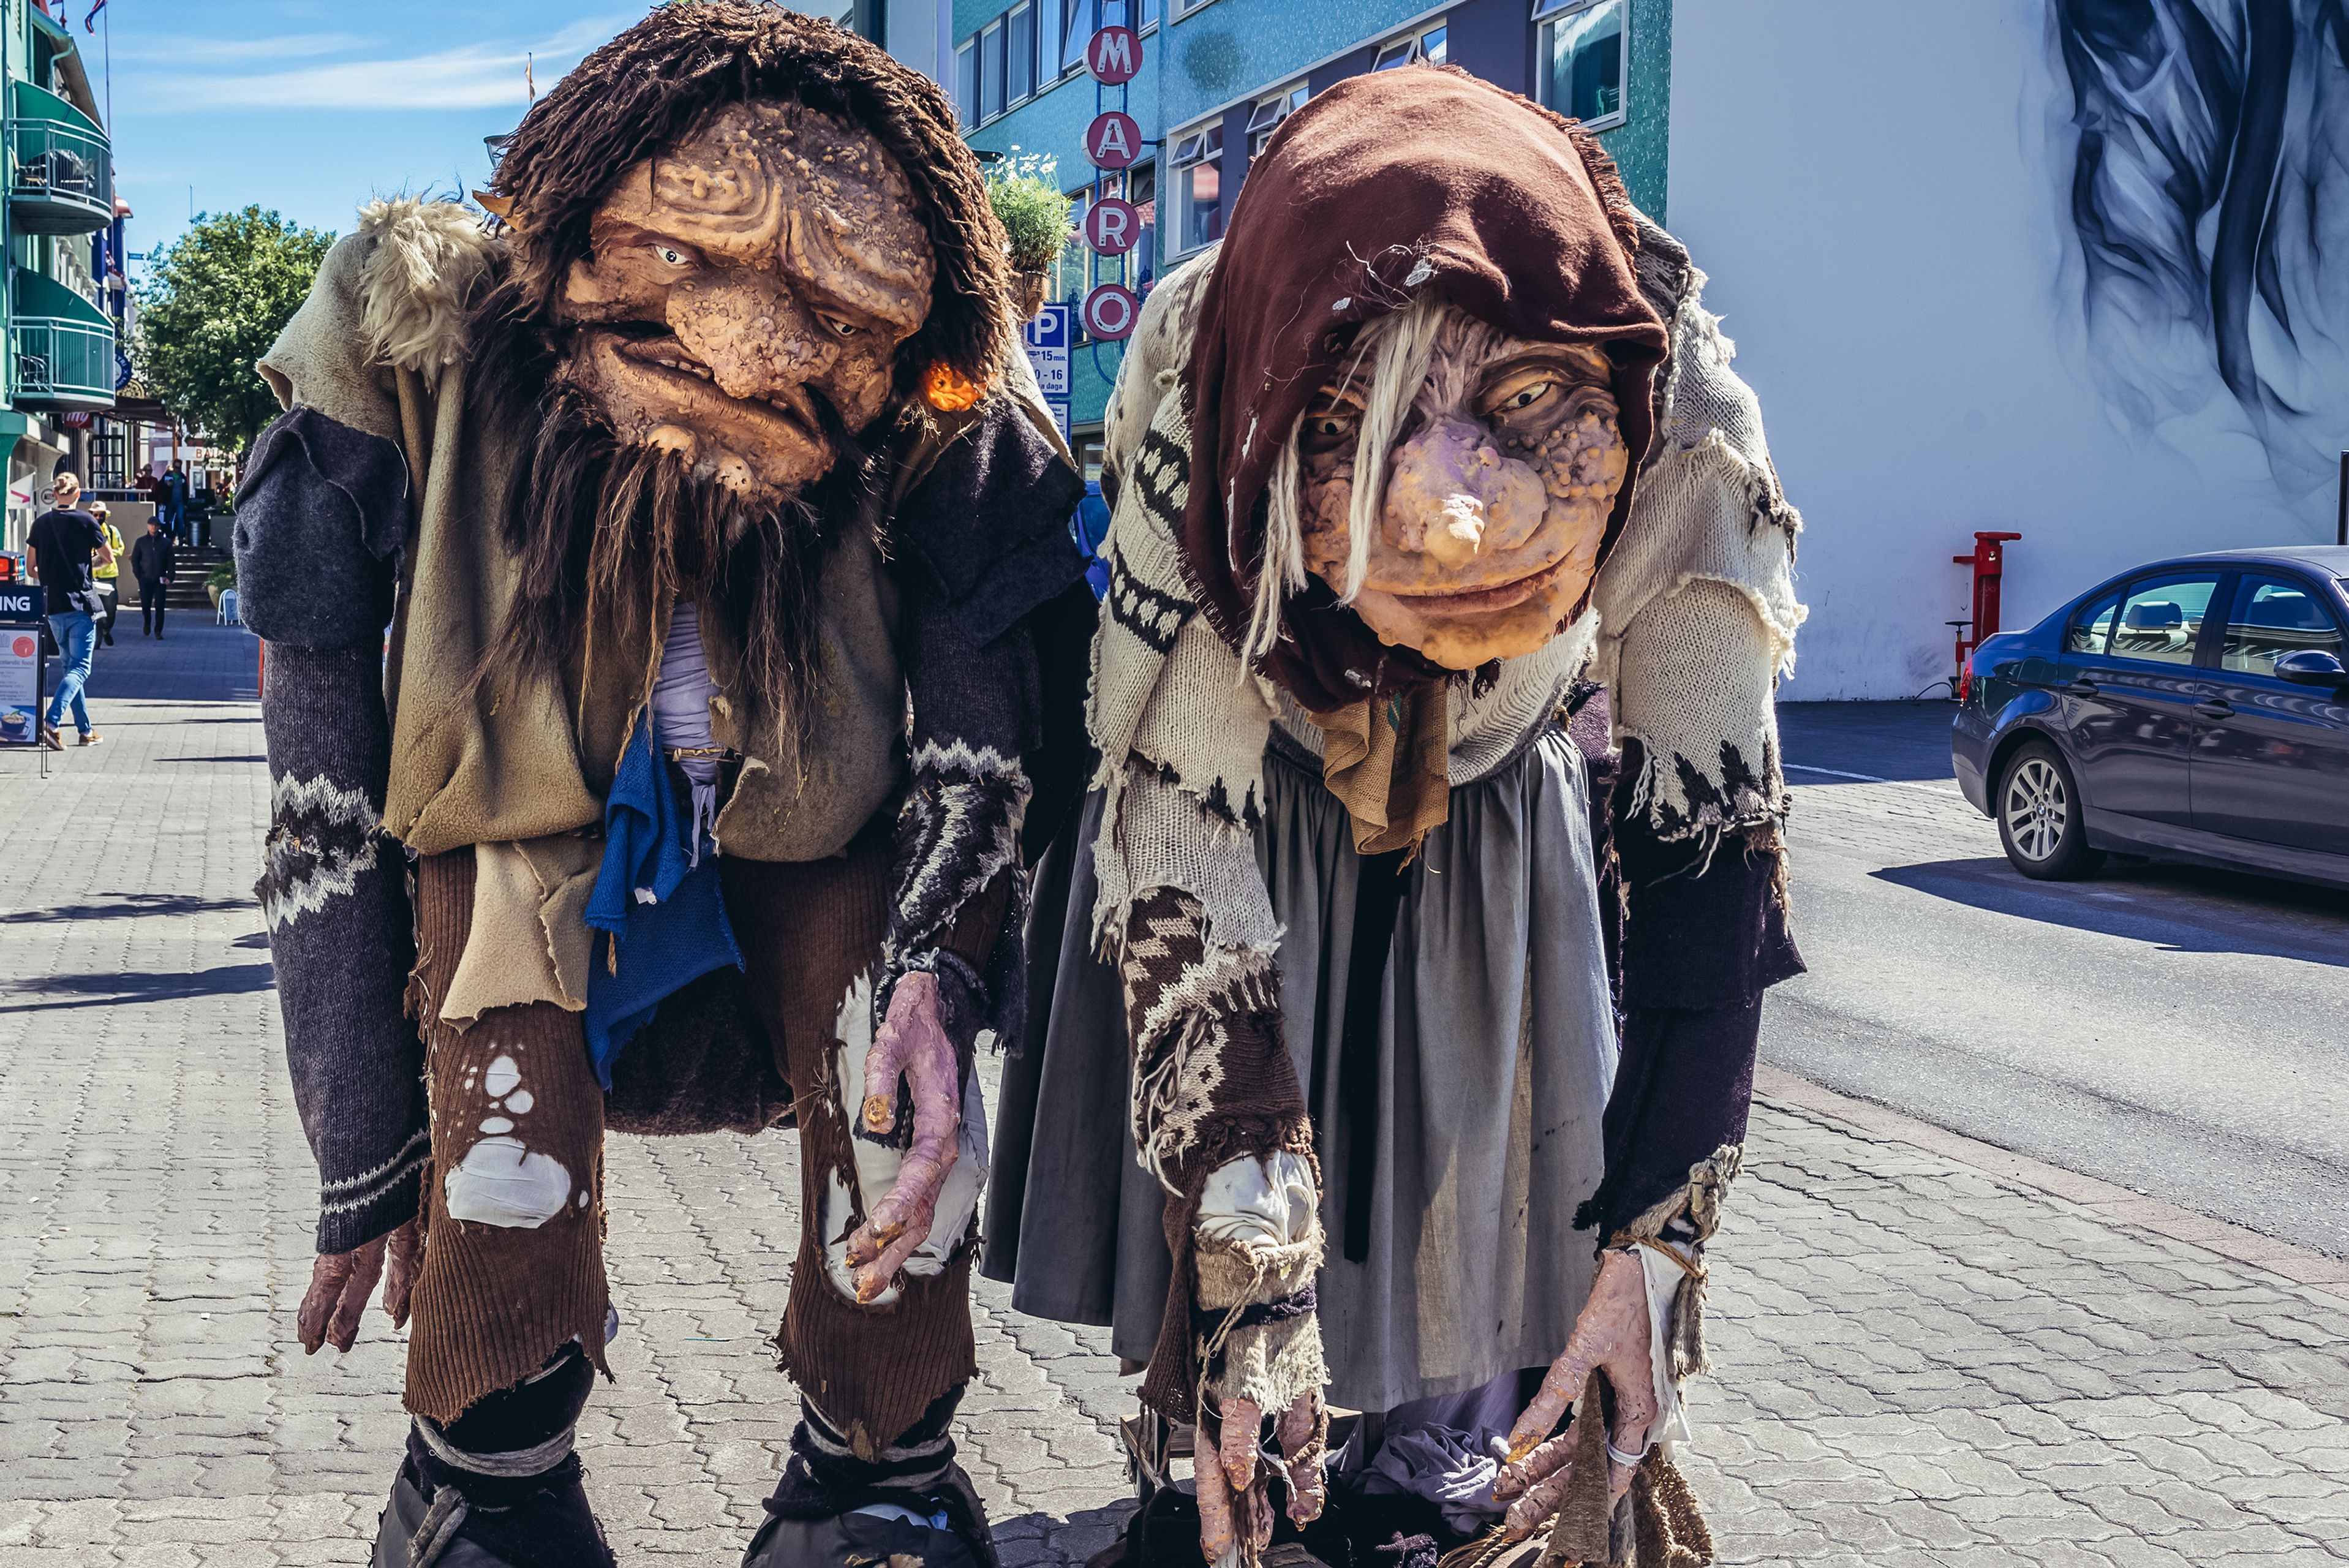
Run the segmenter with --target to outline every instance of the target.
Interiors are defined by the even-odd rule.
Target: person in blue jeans
[[[27,540],[34,580],[45,589],[47,620],[63,655],[59,679],[41,723],[40,742],[53,749],[64,749],[59,724],[69,707],[82,746],[97,744],[102,738],[92,727],[84,698],[97,637],[95,567],[113,564],[114,555],[105,533],[92,513],[78,509],[80,488],[76,474],[61,470],[54,479],[55,505],[36,520]]]

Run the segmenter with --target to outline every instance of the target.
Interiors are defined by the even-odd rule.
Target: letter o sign
[[[1140,127],[1129,114],[1112,109],[1099,116],[1087,129],[1084,145],[1089,160],[1098,168],[1112,170],[1124,170],[1138,160],[1143,141]]]
[[[1133,293],[1121,284],[1104,284],[1094,288],[1083,300],[1082,315],[1089,333],[1097,339],[1114,341],[1125,339],[1133,331],[1138,320],[1140,302]]]
[[[1083,229],[1086,243],[1098,253],[1116,256],[1131,251],[1139,240],[1141,225],[1139,209],[1122,198],[1107,197],[1094,203],[1085,216]]]
[[[1115,86],[1126,84],[1137,74],[1141,62],[1141,47],[1137,36],[1127,26],[1113,25],[1097,30],[1087,46],[1086,63],[1089,74],[1104,85]]]

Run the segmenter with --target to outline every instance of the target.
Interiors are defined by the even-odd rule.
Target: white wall
[[[1949,620],[1967,614],[1968,574],[1951,562],[1979,527],[2018,530],[2004,582],[2007,630],[2025,625],[2104,574],[2165,554],[2211,548],[2333,541],[2333,493],[2302,472],[2280,483],[2249,422],[2211,371],[2199,407],[2139,430],[2098,390],[2081,302],[2082,257],[2066,211],[2073,152],[2070,88],[2054,55],[2043,0],[1678,0],[1674,14],[1668,222],[1712,278],[1705,299],[1739,347],[1738,367],[1758,392],[1777,469],[1805,520],[1797,586],[1810,611],[1787,700],[1907,696],[1950,673]],[[2343,445],[2349,445],[2349,377],[2327,391]]]

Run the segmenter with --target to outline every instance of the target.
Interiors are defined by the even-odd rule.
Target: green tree
[[[274,397],[254,366],[304,301],[335,235],[300,226],[255,205],[237,212],[204,216],[167,250],[140,294],[139,324],[131,352],[138,371],[164,406],[222,446],[240,451],[280,412]]]

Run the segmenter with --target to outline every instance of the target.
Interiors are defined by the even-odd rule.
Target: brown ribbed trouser
[[[784,1316],[774,1340],[780,1365],[867,1460],[915,1423],[936,1398],[976,1375],[975,1344],[968,1303],[970,1253],[967,1247],[938,1275],[901,1277],[900,1299],[885,1306],[859,1306],[826,1274],[822,1233],[823,1196],[835,1177],[856,1192],[849,1110],[842,1105],[837,1068],[840,1002],[880,952],[888,912],[889,848],[885,841],[853,848],[845,857],[796,864],[720,860],[728,911],[748,961],[753,998],[771,1038],[781,1042],[780,1068],[793,1089],[801,1140],[802,1236]],[[851,1224],[863,1222],[865,1204],[860,1196]]]
[[[602,1261],[603,1098],[588,1063],[580,1016],[546,1003],[491,1011],[460,1034],[438,1022],[439,1006],[469,934],[475,868],[469,850],[423,858],[418,867],[419,1009],[426,1023],[434,1156],[425,1256],[415,1292],[406,1400],[409,1409],[446,1424],[483,1396],[520,1381],[575,1335],[602,1370],[608,1295]],[[936,1398],[976,1375],[975,1345],[968,1304],[968,1249],[935,1277],[903,1277],[899,1299],[885,1306],[860,1306],[828,1279],[820,1229],[823,1196],[835,1176],[856,1191],[849,1113],[840,1102],[836,1060],[841,1003],[880,951],[888,912],[888,847],[885,838],[828,861],[786,863],[720,859],[728,913],[747,962],[750,990],[794,1098],[801,1144],[802,1226],[792,1289],[775,1341],[781,1366],[868,1460],[916,1422]],[[481,1123],[496,1116],[511,1122],[529,1150],[556,1161],[574,1176],[573,1202],[534,1229],[450,1220],[443,1179],[484,1136]],[[514,1061],[532,1102],[521,1116],[490,1101],[489,1068],[502,1055]]]
[[[580,1017],[551,1003],[493,1009],[460,1032],[440,1021],[440,1008],[470,932],[476,865],[471,848],[420,859],[417,870],[417,1015],[424,1021],[433,1162],[427,1188],[427,1242],[414,1294],[405,1402],[409,1410],[446,1426],[479,1399],[534,1372],[565,1342],[576,1336],[597,1368],[604,1371],[608,1292],[602,1259],[604,1101],[586,1054]],[[447,1179],[485,1138],[518,1139],[529,1157],[554,1161],[569,1178],[569,1201],[535,1228],[450,1218]],[[503,1145],[492,1145],[483,1163],[514,1162]]]

